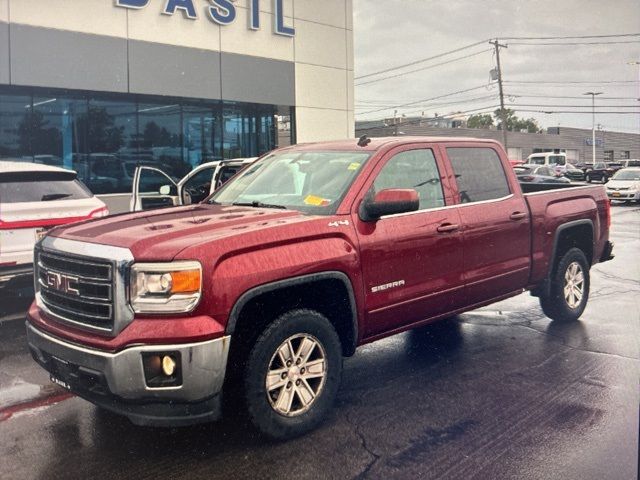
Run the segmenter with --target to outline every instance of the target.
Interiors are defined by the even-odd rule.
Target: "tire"
[[[304,434],[318,426],[332,406],[339,387],[342,368],[342,350],[340,340],[334,328],[327,318],[315,311],[303,309],[296,309],[283,314],[270,324],[258,338],[250,350],[243,379],[244,401],[249,418],[255,428],[270,439],[285,440]],[[267,386],[267,382],[274,382],[270,390]],[[307,360],[302,359],[306,351]]]
[[[555,321],[566,322],[576,321],[582,314],[588,301],[590,284],[589,265],[584,253],[579,248],[572,248],[562,256],[552,276],[548,293],[543,293],[540,297],[540,304],[545,315]],[[565,294],[565,288],[570,288],[571,284],[575,287]]]
[[[587,183],[591,183],[592,180],[590,174],[586,174],[585,176],[585,180]]]

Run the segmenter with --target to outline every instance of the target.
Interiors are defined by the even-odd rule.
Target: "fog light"
[[[175,373],[176,363],[171,356],[167,355],[163,357],[162,362],[162,369],[163,373],[167,376],[171,376]]]
[[[146,383],[148,388],[156,388],[177,387],[182,385],[181,358],[180,352],[174,351],[169,352],[146,352],[142,353],[142,357],[144,373]]]

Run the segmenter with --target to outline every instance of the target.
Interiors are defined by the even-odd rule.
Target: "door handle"
[[[509,218],[515,221],[523,219],[527,216],[527,213],[523,212],[515,212],[511,214]]]
[[[437,232],[442,233],[447,233],[456,231],[459,229],[459,225],[455,224],[445,223],[437,227]]]

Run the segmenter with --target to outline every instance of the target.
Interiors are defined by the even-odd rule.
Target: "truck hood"
[[[202,243],[258,230],[264,230],[293,223],[309,221],[315,217],[295,211],[261,208],[198,204],[198,205],[118,215],[80,223],[54,230],[51,234],[53,236],[103,245],[109,245],[128,248],[137,260],[154,261],[165,261],[173,259],[177,254],[186,248]]]

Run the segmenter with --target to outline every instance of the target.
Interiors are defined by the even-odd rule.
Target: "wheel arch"
[[[358,341],[358,317],[355,297],[351,281],[347,275],[340,271],[325,271],[280,280],[257,286],[242,294],[231,309],[226,328],[227,336],[249,330],[254,331],[263,329],[273,317],[293,308],[311,308],[326,316],[336,329],[342,345],[343,354],[347,357],[354,354]],[[264,312],[268,314],[256,322],[251,321],[252,313]]]

